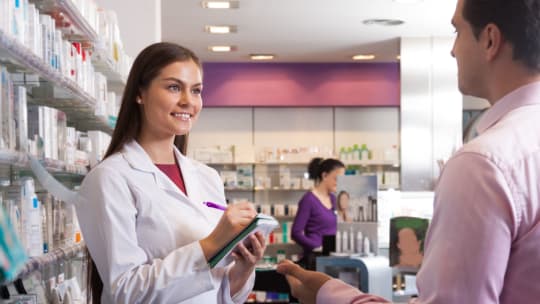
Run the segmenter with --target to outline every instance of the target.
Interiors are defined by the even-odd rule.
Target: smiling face
[[[188,133],[191,129],[193,124],[197,119],[202,107],[202,100],[201,96],[202,88],[202,75],[199,66],[191,60],[185,61],[174,62],[164,67],[157,76],[151,82],[147,88],[141,91],[140,98],[142,117],[142,122],[141,135],[150,136],[157,139],[172,138],[177,135],[183,135]]]

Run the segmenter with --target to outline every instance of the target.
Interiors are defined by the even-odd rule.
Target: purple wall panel
[[[400,101],[399,72],[399,63],[393,63],[278,63],[204,63],[204,84],[203,97],[204,105],[209,107],[234,106],[262,106],[266,107],[283,106],[399,106]]]

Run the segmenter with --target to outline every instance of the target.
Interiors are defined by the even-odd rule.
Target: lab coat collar
[[[131,167],[137,170],[152,174],[157,185],[162,189],[166,191],[170,194],[184,200],[189,200],[193,202],[197,202],[200,201],[198,187],[197,174],[196,169],[189,159],[182,155],[178,149],[174,146],[174,152],[183,176],[184,182],[186,188],[187,196],[156,166],[143,148],[134,140],[125,145],[122,154]]]

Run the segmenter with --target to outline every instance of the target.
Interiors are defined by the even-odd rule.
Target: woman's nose
[[[190,104],[191,103],[191,99],[190,92],[186,90],[182,90],[178,103],[182,105]]]

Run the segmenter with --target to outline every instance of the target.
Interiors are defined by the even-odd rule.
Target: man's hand
[[[284,260],[277,266],[277,272],[285,275],[291,289],[292,295],[303,303],[309,304],[316,303],[317,294],[322,285],[332,278],[325,274],[318,272],[306,270],[288,260]]]

